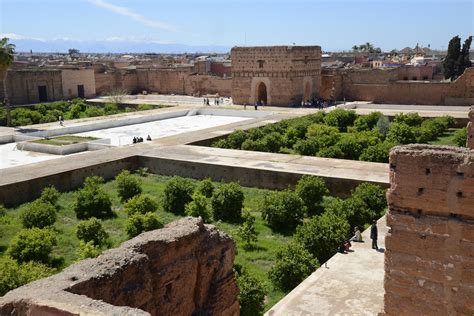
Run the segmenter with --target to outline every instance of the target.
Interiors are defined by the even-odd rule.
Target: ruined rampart
[[[474,233],[474,151],[468,149],[443,146],[417,145],[409,145],[395,148],[390,153],[390,178],[391,186],[387,194],[389,207],[387,221],[390,231],[385,240],[385,298],[384,306],[386,315],[474,315]]]
[[[110,250],[95,259],[83,260],[58,274],[26,285],[10,292],[0,299],[0,315],[130,315],[239,315],[238,291],[233,274],[233,265],[235,254],[235,246],[231,238],[211,225],[204,225],[201,219],[188,217],[174,222],[161,229],[142,234],[124,243],[118,248]]]

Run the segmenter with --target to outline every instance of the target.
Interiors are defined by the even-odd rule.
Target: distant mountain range
[[[12,39],[11,42],[16,45],[16,51],[21,52],[30,52],[30,50],[34,52],[63,53],[67,53],[70,48],[78,49],[82,53],[172,53],[225,53],[230,51],[231,47],[227,46],[207,45],[197,45],[171,44],[154,42],[126,40],[107,40],[101,41],[97,40],[85,41],[80,41],[63,39],[47,40],[25,39]]]

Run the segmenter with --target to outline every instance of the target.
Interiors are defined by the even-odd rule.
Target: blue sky
[[[432,48],[445,49],[450,38],[459,34],[463,40],[474,33],[474,0],[423,0],[419,1],[353,0],[148,0],[0,0],[0,34],[8,34],[12,37],[36,38],[46,40],[65,38],[76,40],[116,40],[121,39],[195,45],[270,45],[274,44],[321,45],[324,50],[336,50],[349,49],[354,45],[368,41],[385,50],[414,46],[418,42],[424,46],[430,44]]]

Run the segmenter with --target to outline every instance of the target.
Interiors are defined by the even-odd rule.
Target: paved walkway
[[[337,254],[327,261],[327,266],[324,264],[291,292],[269,310],[265,315],[270,316],[337,315],[376,315],[382,311],[384,291],[383,285],[384,271],[384,240],[388,230],[384,216],[378,222],[379,239],[378,243],[379,251],[371,249],[370,228],[363,232],[364,243],[353,243],[353,252],[346,254]]]
[[[186,145],[175,145],[177,146],[155,147],[149,147],[145,150],[141,151],[140,155],[190,162],[204,163],[214,165],[230,166],[301,174],[309,174],[328,178],[349,179],[380,184],[385,186],[389,184],[388,164],[337,159],[281,154],[225,149]]]

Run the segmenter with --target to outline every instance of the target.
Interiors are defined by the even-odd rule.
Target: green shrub
[[[287,190],[285,191],[277,192],[273,192],[264,196],[261,207],[262,216],[271,228],[277,231],[292,231],[295,227],[301,223],[304,217],[306,210],[303,200],[294,192]]]
[[[85,179],[83,188],[76,192],[75,196],[75,200],[73,208],[78,219],[87,219],[93,217],[100,218],[100,219],[113,217],[114,215],[111,208],[111,199],[102,187],[103,181],[102,177],[93,176]]]
[[[393,123],[390,127],[390,128],[387,135],[386,141],[391,143],[398,144],[406,144],[415,143],[416,141],[416,136],[415,129],[412,127],[404,123]]]
[[[400,123],[405,124],[412,127],[419,126],[423,122],[423,118],[418,115],[420,114],[416,113],[399,113],[401,114],[396,114],[393,121],[395,123]]]
[[[327,125],[336,127],[342,132],[346,132],[348,126],[352,126],[353,125],[356,118],[356,116],[355,111],[351,110],[347,110],[338,108],[338,109],[333,110],[326,114],[324,118],[324,121]]]
[[[110,115],[117,114],[119,111],[117,104],[113,103],[106,103],[104,107],[104,110],[107,115]]]
[[[253,243],[257,242],[258,238],[258,232],[255,227],[255,222],[256,218],[248,211],[244,211],[243,216],[243,223],[238,227],[237,234],[240,239],[244,242],[244,248],[249,250],[253,248]]]
[[[373,129],[377,124],[379,120],[382,116],[382,113],[378,112],[373,112],[367,115],[362,115],[357,117],[354,122],[354,126],[357,131],[368,131]]]
[[[139,110],[137,111],[141,111],[150,110],[154,109],[153,105],[149,104],[139,104],[137,109]]]
[[[185,205],[185,214],[189,216],[197,217],[201,217],[205,223],[209,223],[211,220],[211,212],[208,206],[208,202],[206,197],[202,194],[201,193],[196,191],[192,197],[193,199],[194,200]]]
[[[223,184],[215,190],[212,196],[211,200],[211,204],[214,220],[221,220],[225,221],[234,222],[240,221],[244,198],[241,186],[235,182]]]
[[[163,227],[163,223],[159,220],[155,214],[150,212],[145,214],[136,213],[132,215],[127,219],[126,224],[125,230],[130,239],[144,232],[153,230],[158,229]]]
[[[84,116],[87,117],[95,117],[102,116],[106,115],[105,110],[101,108],[94,106],[87,106],[85,111],[84,112]]]
[[[326,262],[336,251],[341,242],[348,238],[350,228],[349,224],[345,218],[337,216],[331,213],[326,212],[321,215],[312,217],[310,220],[301,225],[297,228],[294,236],[294,240],[299,243],[313,255],[321,263]]]
[[[362,154],[363,148],[358,137],[359,137],[359,133],[350,133],[352,134],[347,134],[342,137],[341,138],[336,144],[335,146],[341,150],[343,159],[358,160],[359,156]]]
[[[320,266],[316,258],[301,245],[297,243],[290,243],[276,254],[276,264],[269,270],[268,275],[273,285],[277,288],[285,292],[285,293],[290,291],[298,285]]]
[[[240,309],[240,315],[245,316],[251,316],[262,315],[264,310],[264,304],[266,292],[262,285],[262,281],[258,279],[249,273],[244,267],[235,264],[234,268],[236,280],[237,285],[239,289],[239,295],[238,297],[241,308]]]
[[[321,213],[322,211],[321,203],[324,196],[330,194],[323,179],[319,177],[307,175],[303,175],[297,184],[295,190],[296,194],[300,197],[306,207],[308,214],[312,215]]]
[[[250,139],[246,139],[242,144],[241,149],[243,150],[256,151],[267,152],[267,145],[262,139],[256,140]]]
[[[124,202],[137,195],[141,194],[142,191],[140,178],[136,176],[131,174],[129,170],[123,170],[116,176],[117,188],[118,194],[122,202]]]
[[[192,195],[194,190],[194,186],[191,180],[176,176],[169,180],[166,184],[164,191],[163,209],[167,212],[171,212],[178,215],[183,215],[185,211],[185,205],[192,201]]]
[[[338,142],[341,136],[338,129],[335,127],[317,124],[309,125],[306,137],[309,138],[313,138],[318,144],[319,148],[326,148],[332,146]]]
[[[54,206],[55,206],[60,196],[60,194],[53,185],[48,187],[46,187],[42,190],[41,195],[39,199],[44,202],[49,203]]]
[[[19,263],[31,261],[36,261],[46,263],[50,261],[50,255],[54,247],[57,243],[56,233],[48,229],[33,228],[29,229],[25,229],[21,230],[15,235],[11,241],[7,252],[11,257],[19,262]]]
[[[196,191],[200,193],[206,197],[209,198],[211,197],[215,189],[215,188],[210,178],[206,178],[202,180],[201,180],[197,186]]]
[[[352,228],[357,226],[363,228],[365,224],[369,223],[371,219],[375,218],[376,214],[374,210],[369,209],[367,205],[359,198],[351,197],[345,200],[342,200],[338,198],[334,198],[326,204],[325,214],[332,214],[338,217],[343,218],[347,221]]]
[[[248,137],[246,132],[241,130],[237,130],[233,132],[226,138],[227,145],[228,146],[224,148],[235,149],[240,149],[242,144],[247,138]]]
[[[0,218],[6,215],[7,213],[7,211],[4,205],[2,204],[0,204]]]
[[[285,145],[285,141],[283,136],[277,132],[272,132],[268,134],[263,138],[263,143],[265,144],[266,150],[266,151],[276,153],[278,153],[281,147]]]
[[[340,148],[336,145],[332,145],[334,146],[331,146],[320,149],[316,155],[319,157],[330,158],[335,158],[340,159],[344,158],[344,154]]]
[[[54,206],[49,203],[43,201],[39,199],[33,202],[28,204],[22,212],[20,216],[22,224],[24,228],[34,228],[32,227],[42,228],[53,225],[56,220],[56,210]]]
[[[317,140],[313,137],[309,137],[311,138],[297,140],[293,147],[294,151],[300,155],[315,156],[319,149],[319,145]]]
[[[358,185],[352,193],[352,197],[361,199],[367,206],[370,209],[376,212],[379,217],[383,215],[385,210],[387,207],[386,190],[378,185],[373,184],[365,182]],[[370,223],[374,219],[379,219],[377,218],[371,218],[365,223]]]
[[[127,201],[124,205],[124,209],[128,216],[138,213],[143,214],[156,211],[158,207],[158,203],[150,196],[145,194],[139,194],[141,195],[136,195]]]
[[[14,260],[6,256],[0,257],[0,297],[4,295],[9,291],[38,279],[47,277],[53,274],[55,270],[43,264],[35,262],[31,262],[19,264]]]
[[[77,229],[76,234],[77,238],[85,242],[85,243],[92,242],[99,247],[107,244],[108,234],[103,227],[101,223],[98,219],[94,218],[89,219],[81,222],[77,225]]]
[[[364,161],[387,163],[389,162],[389,155],[390,149],[396,145],[388,142],[382,142],[384,143],[379,143],[373,146],[370,146],[365,149],[364,150],[359,158],[359,160]]]
[[[467,128],[461,128],[455,132],[453,138],[453,142],[458,146],[463,147],[467,147]]]
[[[291,126],[287,129],[284,135],[286,146],[290,148],[294,146],[298,140],[301,140],[305,138],[305,133],[306,135],[308,125],[307,125],[303,123],[299,123]]]
[[[81,240],[79,244],[79,247],[77,253],[78,259],[81,260],[89,258],[94,258],[98,256],[102,253],[102,249],[92,241],[86,242],[85,242]]]

